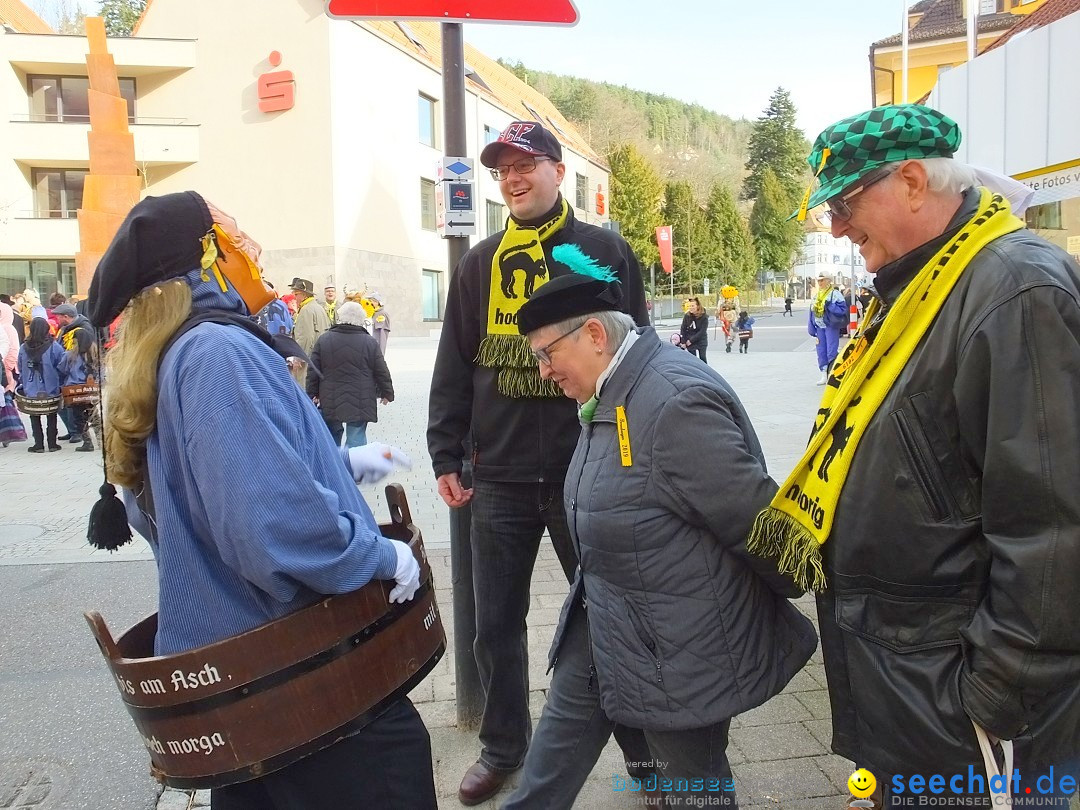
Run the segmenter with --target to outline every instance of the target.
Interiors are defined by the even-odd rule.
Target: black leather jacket
[[[1056,763],[1080,750],[1080,621],[1075,620],[1080,582],[1080,269],[1066,253],[1024,229],[995,240],[973,259],[872,420],[854,458],[825,553],[828,587],[818,598],[821,638],[833,711],[834,751],[878,773],[951,773],[982,762],[970,718],[998,737],[1013,740],[1025,769]],[[880,270],[875,283],[887,307],[949,236],[971,218],[978,195],[969,190],[946,234]]]

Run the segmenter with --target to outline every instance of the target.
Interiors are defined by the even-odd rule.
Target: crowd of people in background
[[[345,291],[344,301],[338,301],[336,285],[325,285],[322,302],[315,298],[312,281],[294,277],[286,294],[280,295],[270,281],[262,280],[274,298],[253,318],[269,335],[295,338],[305,356],[288,360],[295,380],[324,411],[324,418],[333,437],[351,447],[365,445],[367,423],[377,421],[377,408],[394,400],[393,387],[385,360],[391,319],[379,293],[371,291]],[[17,408],[17,396],[37,400],[59,400],[63,387],[95,382],[98,363],[97,334],[78,307],[59,291],[49,295],[47,308],[36,290],[28,288],[14,295],[0,294],[0,445],[5,446],[28,439]],[[91,423],[95,406],[59,404],[54,412],[29,415],[33,444],[27,449],[34,454],[61,450],[63,442],[77,444],[76,451],[94,451]],[[104,348],[111,347],[111,335]]]

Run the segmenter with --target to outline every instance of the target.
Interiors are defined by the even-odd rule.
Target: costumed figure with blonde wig
[[[382,444],[342,451],[334,446],[317,410],[291,379],[285,357],[304,357],[290,337],[265,333],[251,318],[273,298],[260,279],[259,247],[234,220],[191,191],[144,199],[131,210],[98,267],[90,287],[88,316],[100,328],[124,313],[115,348],[107,355],[105,398],[106,483],[91,516],[91,543],[113,549],[131,536],[110,482],[123,486],[127,520],[151,543],[158,569],[159,605],[154,654],[166,656],[229,639],[333,595],[355,591],[374,579],[394,580],[391,602],[411,601],[419,586],[419,566],[407,544],[385,538],[355,484],[375,482],[408,460],[400,451]],[[436,807],[429,741],[423,722],[406,696],[390,701],[371,722],[320,751],[264,776],[210,791],[214,810]]]

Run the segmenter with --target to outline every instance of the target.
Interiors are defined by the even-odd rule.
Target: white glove
[[[395,465],[411,470],[411,460],[404,452],[397,448],[389,445],[378,443],[373,443],[359,447],[351,448],[347,451],[350,471],[355,481],[360,484],[369,484],[376,483],[386,477],[394,469]]]
[[[390,591],[390,602],[403,602],[411,600],[420,586],[420,568],[410,547],[405,543],[395,540],[390,540],[397,555],[397,563],[394,575],[397,585]]]

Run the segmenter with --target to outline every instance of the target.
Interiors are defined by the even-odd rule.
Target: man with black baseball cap
[[[481,161],[496,179],[510,214],[506,229],[483,240],[464,256],[450,280],[443,327],[430,393],[428,443],[440,494],[451,509],[472,504],[472,541],[476,618],[475,656],[487,699],[479,735],[483,747],[478,761],[464,774],[458,797],[467,805],[478,804],[498,792],[507,775],[521,766],[531,736],[525,632],[531,574],[542,534],[549,532],[568,581],[578,565],[568,534],[562,498],[562,484],[579,430],[575,405],[549,380],[542,380],[526,340],[517,330],[519,308],[548,280],[574,272],[622,284],[626,309],[641,326],[649,322],[638,261],[627,243],[617,234],[579,221],[558,189],[566,171],[560,140],[536,121],[514,121],[481,152]],[[637,747],[621,739],[628,761],[646,761],[650,757],[639,734]],[[473,488],[462,483],[466,444],[471,446]],[[567,785],[552,785],[552,791],[566,790]]]

